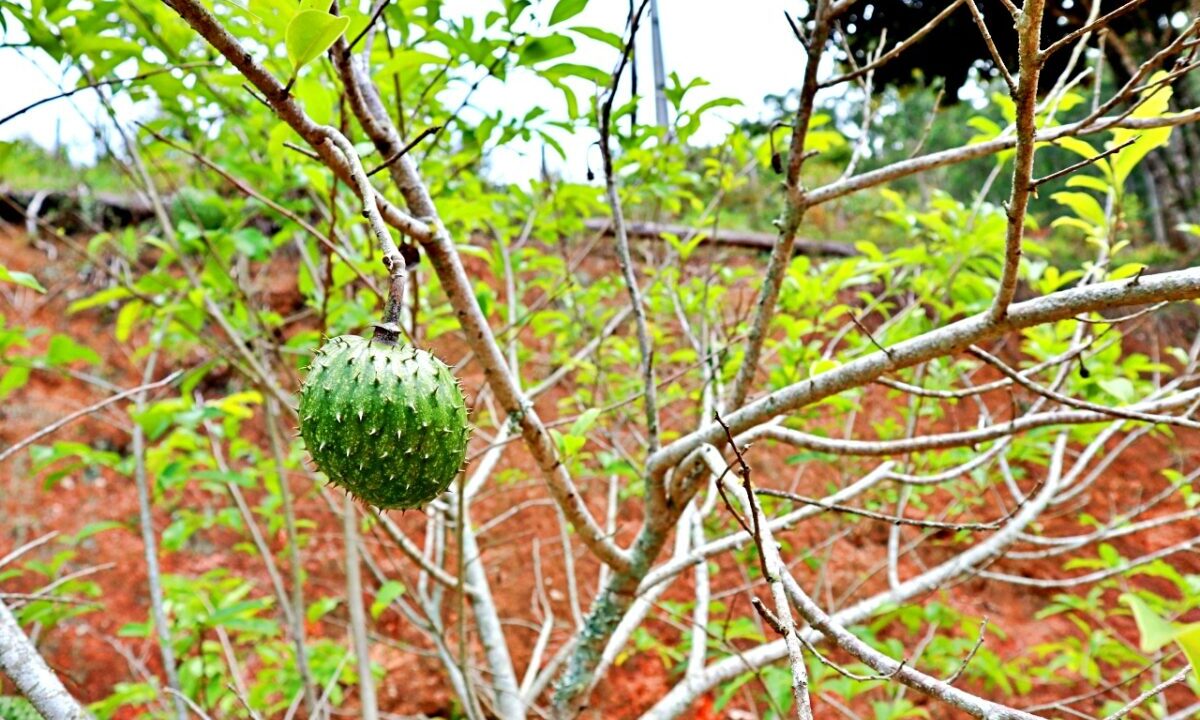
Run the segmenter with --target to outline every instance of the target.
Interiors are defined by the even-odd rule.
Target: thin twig
[[[1150,699],[1160,694],[1172,686],[1186,681],[1192,675],[1192,668],[1189,666],[1152,688],[1144,692],[1115,712],[1105,717],[1104,720],[1119,720]]]
[[[1007,67],[996,46],[988,28],[974,0],[966,0],[975,23],[981,34],[997,68],[1001,73],[1011,93],[1017,93],[1017,84]]]
[[[58,430],[76,420],[96,412],[108,406],[143,392],[154,390],[169,385],[182,375],[184,371],[179,370],[158,381],[142,385],[119,393],[68,415],[46,426],[11,446],[0,453],[0,462],[2,462],[23,448]]]
[[[316,692],[307,653],[303,618],[306,610],[303,591],[303,568],[300,556],[299,537],[289,477],[287,472],[284,445],[280,434],[277,402],[272,396],[266,400],[266,417],[268,437],[276,472],[284,518],[284,526],[287,543],[286,551],[291,579],[291,599],[292,612],[285,616],[290,622],[290,629],[305,700],[310,717],[316,717]]]
[[[984,617],[981,622],[977,640],[966,657],[955,671],[944,682],[948,685],[953,685],[965,671],[968,667],[970,663],[984,643],[988,622],[988,618]]]
[[[208,61],[202,61],[157,68],[129,78],[115,78],[91,82],[73,89],[31,103],[7,115],[0,119],[0,126],[15,118],[42,105],[61,99],[67,98],[84,91],[117,84],[137,82],[148,78],[173,71],[215,66],[216,62]]]
[[[44,544],[52,540],[59,535],[59,531],[53,531],[46,534],[26,543],[21,546],[16,548],[4,556],[0,558],[0,569],[17,559],[31,550]]]
[[[134,463],[134,476],[138,505],[139,528],[143,543],[143,554],[147,571],[147,582],[153,627],[159,646],[159,652],[166,676],[168,689],[180,690],[179,670],[171,638],[171,628],[167,616],[166,600],[162,585],[161,565],[158,556],[158,540],[154,524],[151,482],[147,461],[146,435],[141,423],[135,420],[132,430],[132,451]],[[157,349],[150,354],[142,373],[144,382],[154,375],[160,345],[153,336],[150,344]],[[143,390],[134,396],[136,413],[141,414],[146,408],[147,391]],[[186,720],[186,708],[177,696],[174,701],[177,720]],[[169,314],[163,322],[164,327],[170,324],[171,318]]]
[[[212,720],[212,718],[193,700],[185,694],[174,688],[169,687],[165,688],[166,692],[185,704],[188,708],[202,720]]]
[[[321,162],[320,156],[308,149],[291,142],[292,141],[286,141],[282,143],[283,147],[294,151],[316,162]]]
[[[642,0],[641,5],[630,21],[630,33],[617,66],[612,75],[611,83],[599,109],[599,146],[602,157],[606,186],[606,196],[612,213],[614,234],[617,241],[618,259],[630,298],[635,320],[636,332],[640,351],[644,388],[644,400],[649,449],[650,454],[659,448],[659,429],[657,396],[654,372],[654,348],[650,334],[644,303],[629,248],[629,240],[618,189],[610,142],[611,116],[618,86],[631,55],[641,16],[649,0]],[[647,497],[649,502],[663,502],[664,493],[661,484],[653,487]]]
[[[1116,153],[1140,139],[1140,135],[1131,138],[1117,146],[1108,149],[1091,157],[1082,160],[1043,177],[1032,181],[1032,187],[1034,190],[1041,185],[1071,173],[1095,163]]]
[[[875,347],[889,357],[892,357],[892,351],[878,342],[871,332],[867,329],[854,313],[852,310],[849,315],[852,322],[868,339]]]
[[[375,689],[375,681],[371,671],[370,645],[366,630],[366,617],[364,612],[359,553],[358,513],[353,497],[347,493],[343,509],[343,526],[345,541],[346,584],[347,600],[351,621],[350,625],[351,645],[357,661],[359,675],[360,713],[363,720],[377,720],[379,712]]]
[[[940,530],[960,531],[994,531],[1002,528],[1005,517],[997,521],[982,523],[958,523],[907,518],[844,505],[827,503],[821,500],[785,491],[768,488],[758,488],[754,491],[760,495],[781,498],[830,511],[854,515],[897,525],[905,525]]]
[[[430,135],[438,132],[445,126],[441,125],[433,125],[425,129],[410,141],[401,149],[389,157],[377,166],[365,174],[370,177],[387,168],[409,152],[424,139]]]
[[[1071,32],[1049,45],[1040,52],[1040,59],[1043,63],[1051,55],[1092,31],[1105,27],[1114,20],[1136,9],[1146,0],[1130,0],[1123,5],[1087,24]]]
[[[827,88],[855,79],[886,64],[922,39],[962,4],[965,0],[955,0],[936,16],[910,36],[876,59],[851,72],[840,75],[820,83],[820,87]]]
[[[181,145],[164,136],[142,123],[135,123],[150,134],[157,140],[187,154],[222,177],[241,193],[262,203],[272,210],[295,223],[341,259],[371,291],[381,301],[385,299],[383,295],[370,277],[364,274],[357,264],[346,254],[344,249],[335,244],[323,233],[302,217],[251,186],[199,152]]]
[[[751,525],[749,529],[756,544],[762,546],[762,529],[759,522],[760,513],[751,479],[751,471],[743,456],[744,448],[739,448],[728,426],[720,416],[719,412],[714,411],[714,419],[725,431],[727,441],[734,452],[739,467],[738,474],[742,478],[744,491],[746,492],[750,508]],[[766,560],[760,552],[763,575],[768,581],[774,581],[773,574],[766,564]]]
[[[798,107],[793,122],[786,168],[784,193],[786,201],[783,217],[777,221],[779,233],[761,283],[741,362],[728,393],[725,406],[733,408],[742,406],[748,396],[758,371],[763,346],[769,333],[786,270],[790,266],[798,228],[811,202],[808,191],[801,181],[804,164],[811,155],[805,148],[816,104],[816,97],[822,86],[819,80],[819,70],[835,17],[828,0],[817,0],[813,9],[814,22]]]
[[[903,660],[892,670],[886,673],[870,674],[862,674],[854,673],[834,662],[818,651],[815,645],[801,636],[800,640],[804,647],[819,661],[844,676],[859,682],[868,682],[892,679],[906,667],[908,662],[907,658]]]
[[[369,32],[380,17],[388,5],[391,0],[379,0],[378,4],[367,24],[363,28],[348,44],[347,51],[352,52],[357,43]]]

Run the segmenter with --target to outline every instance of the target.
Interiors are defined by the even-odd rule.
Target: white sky
[[[763,96],[782,93],[799,84],[804,56],[784,17],[785,9],[793,14],[805,8],[800,0],[742,0],[731,13],[729,0],[659,0],[666,70],[677,72],[685,82],[699,76],[712,84],[688,94],[688,105],[694,106],[714,97],[727,96],[742,100],[744,108],[720,108],[702,128],[700,141],[717,141],[727,132],[730,122],[760,114]],[[96,145],[90,125],[104,116],[93,92],[86,92],[45,105],[0,126],[0,140],[26,137],[48,147],[62,141],[76,161],[87,162],[95,157]],[[0,48],[0,77],[5,78],[0,96],[0,116],[75,84],[78,75],[63,72],[47,57]],[[566,114],[561,93],[528,71],[512,72],[504,83],[492,79],[483,83],[473,96],[472,104],[490,111],[500,109],[511,115],[522,115],[538,105],[550,110],[545,119]],[[491,154],[492,175],[499,180],[520,180],[537,175],[540,161],[540,145],[512,145]],[[621,33],[628,5],[624,0],[592,0],[587,9],[561,26],[589,25]],[[638,118],[647,123],[653,121],[652,80],[649,23],[639,33],[638,61],[639,89],[643,95]],[[559,136],[571,162],[564,167],[552,150],[548,154],[550,166],[573,179],[582,179],[586,149],[596,138],[585,132],[569,138]],[[615,49],[572,33],[578,49],[574,56],[559,59],[609,68],[617,56]],[[477,0],[448,0],[444,14],[451,16],[467,13],[481,16],[499,4]],[[124,99],[117,107],[120,118],[131,121],[152,114],[153,107],[138,107]],[[457,83],[441,95],[446,103],[457,104],[469,83]],[[533,13],[539,21],[548,18],[555,0],[543,0]],[[10,32],[7,42],[20,41]]]

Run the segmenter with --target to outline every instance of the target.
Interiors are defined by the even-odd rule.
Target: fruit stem
[[[400,248],[400,254],[404,264],[391,267],[391,280],[382,322],[375,324],[374,341],[390,345],[396,345],[402,332],[400,325],[405,290],[409,271],[419,260],[417,249],[412,244],[406,244]]]

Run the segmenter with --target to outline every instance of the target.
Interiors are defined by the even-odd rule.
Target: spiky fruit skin
[[[432,501],[450,486],[464,463],[469,431],[467,411],[462,390],[449,368],[430,353],[408,346],[392,345],[347,334],[328,341],[316,355],[303,386],[299,409],[301,435],[315,464],[334,482],[362,501],[382,509],[414,508]]]

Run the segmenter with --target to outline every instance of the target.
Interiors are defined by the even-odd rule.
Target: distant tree
[[[829,43],[832,54],[860,66],[868,64],[882,43],[885,52],[916,33],[944,12],[949,13],[918,43],[874,71],[875,86],[906,87],[941,81],[946,89],[945,102],[953,105],[974,71],[987,80],[999,79],[1000,71],[966,2],[952,3],[927,0],[892,0],[856,4],[846,11]],[[1090,18],[1119,12],[1089,44],[1092,49],[1104,48],[1104,64],[1097,70],[1119,87],[1137,72],[1138,64],[1179,36],[1191,23],[1190,10],[1194,12],[1196,3],[1190,0],[1100,0],[1098,8],[1091,0],[1055,0],[1046,3],[1046,15],[1041,33],[1043,45],[1048,45],[1086,25]],[[1189,248],[1189,234],[1182,226],[1195,221],[1200,194],[1200,153],[1200,133],[1192,126],[1174,135],[1168,145],[1153,152],[1145,164],[1140,191],[1152,213],[1151,221],[1157,241],[1165,240],[1180,251]],[[995,46],[996,53],[1010,69],[1017,67],[1018,32],[1003,0],[974,0]],[[1072,52],[1062,52],[1049,56],[1042,69],[1039,91],[1047,92],[1071,62]],[[1176,84],[1172,105],[1173,110],[1195,107],[1200,94],[1191,78],[1185,76]],[[1183,65],[1192,60],[1191,54],[1178,58]],[[1075,63],[1076,76],[1087,66]]]

